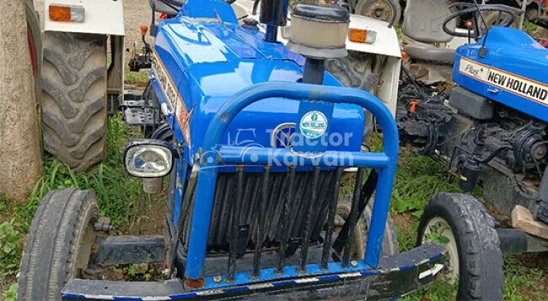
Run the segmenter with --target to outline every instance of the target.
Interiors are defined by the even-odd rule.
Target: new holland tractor
[[[403,70],[397,115],[397,122],[402,144],[409,145],[419,154],[433,156],[446,164],[451,174],[457,177],[460,188],[465,192],[472,192],[479,183],[483,188],[483,199],[505,215],[512,217],[512,226],[519,228],[496,229],[499,239],[491,243],[501,251],[491,253],[500,259],[500,252],[532,252],[547,251],[548,191],[547,163],[548,81],[544,74],[548,50],[522,31],[510,27],[518,12],[513,8],[502,5],[459,4],[465,8],[451,13],[447,4],[429,0],[408,0],[406,15],[402,29],[405,34],[426,44],[409,46],[408,56],[414,61],[432,64],[452,64],[452,87],[448,90],[446,83],[426,85],[415,80],[415,76]],[[453,228],[438,219],[459,218],[460,212],[448,212],[440,209],[440,203],[461,202],[464,195],[445,195],[433,197],[426,207],[419,228],[419,243],[428,233],[438,233],[451,238],[448,248],[458,251],[461,267],[491,259],[474,257],[477,246],[456,237],[467,232],[468,226]],[[497,22],[500,26],[489,27],[484,21],[483,12],[497,12],[502,18]],[[453,37],[468,39],[468,42],[454,50],[434,46],[450,42]],[[455,31],[455,18],[470,18],[469,31]],[[500,278],[504,273],[498,259],[492,268]],[[425,17],[425,6],[430,23],[418,20]],[[494,224],[484,225],[486,231],[493,231]],[[430,25],[420,27],[418,23]]]
[[[155,44],[145,46],[144,67],[150,59],[149,87],[140,99],[125,99],[122,108],[126,121],[158,122],[150,138],[132,140],[124,151],[124,163],[129,174],[144,179],[146,188],[152,190],[168,176],[167,207],[163,236],[109,236],[111,228],[99,221],[99,209],[94,192],[75,189],[56,190],[47,194],[36,211],[26,243],[18,283],[18,300],[86,300],[281,299],[384,299],[402,296],[425,286],[455,269],[474,278],[459,286],[459,298],[502,298],[502,283],[490,275],[491,262],[481,261],[475,266],[454,266],[444,247],[436,243],[427,243],[399,254],[395,232],[388,213],[399,148],[397,127],[390,110],[381,100],[364,90],[346,87],[323,68],[325,60],[345,57],[347,38],[366,41],[371,32],[349,28],[350,16],[344,7],[297,3],[292,12],[291,31],[287,45],[277,41],[277,29],[286,24],[288,1],[266,0],[261,1],[260,26],[265,25],[265,32],[251,21],[240,23],[230,3],[212,0],[164,1],[178,13],[162,21],[154,28]],[[468,199],[462,202],[441,203],[441,207],[462,213],[458,220],[440,220],[469,226],[470,230],[463,234],[477,248],[475,256],[482,257],[496,237],[484,227],[489,221],[477,201]],[[164,262],[166,281],[124,282],[106,280],[103,273],[110,265]],[[360,152],[365,121],[364,108],[375,117],[383,131],[383,152]],[[348,167],[357,167],[350,195],[341,195],[342,174]]]

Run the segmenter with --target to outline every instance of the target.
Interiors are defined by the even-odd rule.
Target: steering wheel
[[[466,8],[458,11],[457,11],[448,16],[444,21],[442,27],[446,34],[456,37],[468,37],[468,32],[464,33],[448,28],[448,24],[455,19],[468,15],[473,15],[472,22],[473,31],[471,37],[477,40],[483,37],[486,32],[488,31],[491,24],[485,24],[484,21],[483,12],[498,12],[498,17],[497,21],[494,25],[505,27],[509,27],[513,23],[516,18],[516,15],[521,14],[521,10],[509,6],[496,4],[482,5],[477,6],[473,3],[466,3],[458,2],[460,3],[455,3],[449,6],[449,9],[457,6]],[[503,13],[507,15],[503,19],[502,17]],[[482,28],[483,24],[486,28]]]

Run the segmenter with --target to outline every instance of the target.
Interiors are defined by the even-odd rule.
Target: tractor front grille
[[[300,271],[306,272],[306,264],[319,262],[321,269],[327,269],[330,261],[341,261],[343,267],[347,267],[350,256],[350,246],[356,224],[372,194],[377,180],[377,172],[371,172],[366,182],[362,185],[365,172],[365,168],[359,168],[355,178],[351,211],[334,242],[335,217],[343,172],[343,167],[328,171],[321,171],[319,166],[308,172],[297,172],[295,167],[289,167],[289,172],[271,172],[269,167],[265,166],[263,172],[246,173],[242,164],[235,173],[219,173],[217,179],[212,216],[209,233],[206,263],[206,269],[218,275],[222,267],[221,261],[229,260],[226,267],[227,281],[234,280],[235,271],[252,270],[251,277],[258,277],[262,268],[275,268],[275,273],[282,273],[285,265],[296,265]],[[188,234],[189,224],[185,222],[186,233]],[[187,237],[183,237],[183,242],[187,241]],[[236,270],[236,262],[240,263]]]
[[[238,173],[222,173],[218,175],[214,204],[208,242],[209,249],[217,251],[223,250],[228,251],[231,239],[231,231],[234,227],[234,216],[238,217],[237,227],[239,228],[237,239],[249,249],[253,249],[257,241],[256,233],[259,221],[262,225],[263,239],[262,246],[266,248],[279,246],[282,236],[282,227],[285,202],[292,186],[293,190],[290,205],[291,209],[284,229],[288,231],[293,244],[302,238],[304,234],[304,228],[308,205],[313,207],[311,219],[311,229],[310,241],[319,241],[319,236],[326,219],[329,199],[328,195],[332,194],[335,171],[320,171],[317,185],[320,189],[317,200],[311,205],[313,172],[295,172],[292,181],[289,173],[269,173],[268,183],[267,200],[266,204],[261,204],[263,187],[265,183],[264,173],[243,173],[242,190],[242,199],[237,199],[238,187]],[[262,205],[265,212],[264,218],[258,219]],[[240,212],[236,214],[236,206]]]

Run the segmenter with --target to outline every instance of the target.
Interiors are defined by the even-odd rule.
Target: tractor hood
[[[453,80],[462,87],[537,118],[548,122],[548,81],[545,73],[548,68],[548,49],[543,47],[525,33],[516,29],[500,27],[494,27],[489,31],[485,45],[487,51],[484,58],[479,58],[479,53],[483,40],[475,44],[461,46],[456,53],[453,74]]]
[[[185,143],[185,156],[190,163],[202,143],[205,132],[213,116],[226,101],[237,92],[251,85],[269,81],[299,82],[302,78],[304,58],[287,50],[282,43],[268,43],[263,41],[264,34],[257,30],[246,29],[237,24],[232,10],[226,10],[223,2],[214,2],[219,7],[207,11],[217,11],[219,18],[213,18],[205,13],[199,17],[191,18],[183,15],[189,10],[182,10],[178,17],[163,22],[157,30],[152,69],[152,83],[167,119],[175,133],[177,140]],[[288,123],[297,123],[298,101],[281,98],[270,98],[257,102],[245,109],[236,116],[225,135],[225,144],[240,146],[248,145],[268,147],[272,145],[272,132]],[[329,150],[356,151],[360,149],[364,124],[363,110],[356,105],[336,104],[330,124]],[[332,76],[325,72],[324,85],[343,86]]]

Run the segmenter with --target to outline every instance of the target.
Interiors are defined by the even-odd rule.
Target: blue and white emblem
[[[310,111],[305,114],[301,119],[299,126],[301,134],[306,138],[311,139],[316,139],[323,135],[326,131],[328,126],[328,122],[326,116],[322,112],[314,110],[316,111]]]

